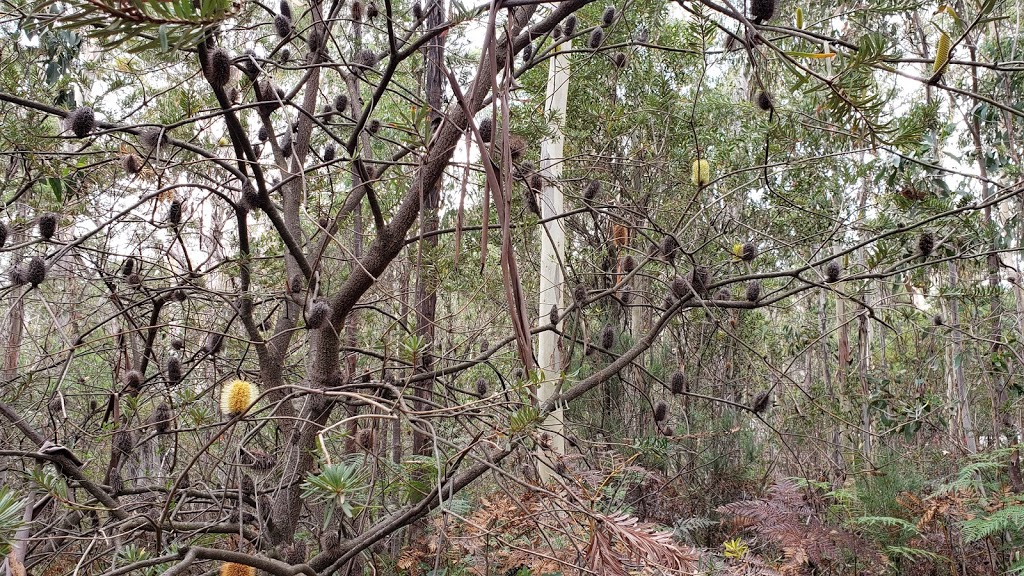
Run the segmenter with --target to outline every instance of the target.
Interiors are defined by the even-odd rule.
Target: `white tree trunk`
[[[566,41],[556,48],[556,54],[550,62],[545,111],[552,120],[550,135],[542,142],[540,168],[544,181],[540,201],[542,219],[548,219],[564,213],[563,195],[560,185],[563,157],[563,129],[566,113],[570,64],[568,52],[572,42]],[[546,223],[541,231],[541,266],[539,284],[539,317],[542,324],[547,321],[553,307],[557,308],[561,317],[563,310],[564,277],[562,264],[564,260],[564,230],[561,220],[554,220]],[[537,358],[543,375],[539,391],[539,401],[544,402],[560,391],[563,375],[561,353],[557,335],[551,331],[543,331],[538,335]],[[551,451],[557,454],[565,454],[565,441],[563,411],[561,406],[546,418],[543,428],[551,437]],[[550,463],[543,459],[546,465],[541,465],[541,480],[546,482],[552,473]],[[559,328],[563,324],[559,318]]]

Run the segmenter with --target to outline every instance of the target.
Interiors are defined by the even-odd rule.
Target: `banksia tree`
[[[44,239],[48,240],[52,238],[56,232],[58,224],[59,218],[57,214],[50,212],[40,215],[37,225],[39,236]]]
[[[707,186],[710,182],[710,165],[707,159],[702,158],[700,159],[695,159],[692,164],[692,169],[691,180],[694,185],[700,187]]]
[[[76,109],[69,114],[66,119],[67,125],[76,137],[83,138],[89,134],[95,127],[95,115],[93,109],[86,106],[76,108]]]
[[[231,57],[228,51],[223,48],[219,47],[209,51],[207,65],[204,70],[206,76],[211,85],[221,87],[227,84],[230,80]]]
[[[240,379],[236,379],[225,386],[222,390],[220,402],[221,412],[227,416],[234,416],[243,413],[249,409],[259,396],[258,388],[250,382]]]

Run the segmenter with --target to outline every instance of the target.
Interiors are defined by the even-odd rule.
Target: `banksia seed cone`
[[[617,68],[623,68],[626,66],[628,58],[624,52],[616,52],[613,57],[613,62]]]
[[[576,302],[582,304],[586,300],[587,296],[587,289],[585,285],[580,283],[575,286],[573,294]]]
[[[325,145],[323,155],[323,160],[325,163],[333,161],[336,155],[336,148],[333,143],[329,143]]]
[[[351,12],[351,16],[352,20],[359,21],[362,19],[363,13],[363,5],[361,0],[354,0],[350,8]]]
[[[381,128],[381,124],[380,120],[376,119],[371,119],[367,124],[367,129],[371,134],[375,134],[379,132]]]
[[[292,31],[292,24],[291,19],[282,14],[278,14],[274,19],[273,23],[276,32],[280,38],[284,39],[288,38]]]
[[[927,257],[932,253],[935,245],[935,240],[933,235],[929,232],[923,232],[918,239],[918,249],[922,256]]]
[[[281,0],[279,4],[279,10],[280,14],[291,20],[293,19],[293,15],[291,7],[287,0]]]
[[[139,135],[139,141],[142,146],[148,150],[153,150],[167,142],[167,136],[161,128],[151,126],[143,129]]]
[[[709,287],[713,282],[710,269],[704,266],[697,266],[691,273],[690,281],[693,288],[698,294],[704,297],[708,294]]]
[[[691,286],[689,281],[682,277],[677,277],[671,282],[671,292],[673,296],[681,300],[691,293]]]
[[[491,118],[485,118],[480,121],[478,129],[482,142],[487,143],[491,142],[493,135],[493,122]]]
[[[244,413],[257,400],[259,393],[258,388],[253,384],[245,380],[235,379],[223,388],[220,403],[222,413],[228,416],[232,416]]]
[[[172,299],[178,302],[183,302],[188,298],[186,293],[184,289],[179,289],[174,291],[171,295]]]
[[[480,342],[479,349],[480,355],[485,353],[490,349],[488,340],[485,339]]]
[[[172,227],[176,227],[180,224],[182,216],[182,205],[180,200],[173,200],[170,205],[167,217],[167,221]]]
[[[129,286],[138,288],[142,283],[142,277],[138,272],[134,272],[126,277],[126,282]]]
[[[682,371],[677,371],[672,374],[670,381],[670,389],[673,394],[683,394],[686,390],[686,382],[685,377]]]
[[[744,261],[750,262],[756,258],[758,254],[758,250],[756,244],[752,242],[748,241],[742,245],[740,257]]]
[[[226,49],[218,47],[209,52],[207,65],[204,71],[209,82],[214,86],[221,87],[227,84],[230,79],[231,56]]]
[[[337,94],[334,99],[333,104],[334,108],[338,114],[344,114],[348,106],[348,97],[344,94]]]
[[[773,104],[771,98],[766,91],[759,91],[756,98],[756,103],[759,108],[764,111],[771,111],[773,108]]]
[[[533,191],[540,192],[543,187],[543,179],[540,173],[536,173],[529,177],[528,185]]]
[[[141,389],[144,378],[143,374],[137,370],[131,370],[125,374],[124,380],[127,388],[137,390]]]
[[[695,159],[692,164],[692,169],[691,180],[694,185],[699,187],[706,186],[710,183],[710,165],[707,159]]]
[[[286,562],[294,566],[306,562],[307,550],[305,542],[301,540],[298,540],[283,548],[283,557]]]
[[[615,334],[614,330],[611,325],[606,325],[602,332],[602,341],[601,339],[602,346],[605,350],[609,350],[613,347],[615,339]]]
[[[287,131],[283,136],[281,140],[280,145],[282,152],[282,156],[285,158],[290,158],[292,154],[292,142],[291,133]]]
[[[34,287],[36,287],[46,280],[46,269],[45,262],[40,256],[34,256],[29,261],[24,272],[24,283],[27,283]]]
[[[6,223],[0,221],[0,249],[5,245],[9,235],[9,229]]]
[[[128,174],[137,174],[142,168],[141,160],[134,154],[128,154],[121,157],[122,169]]]
[[[476,391],[478,396],[481,397],[486,396],[488,391],[488,383],[485,378],[481,378],[476,381]]]
[[[564,21],[563,25],[563,29],[565,36],[570,37],[573,35],[576,29],[578,22],[577,16],[574,14],[570,14]]]
[[[379,14],[379,10],[375,3],[371,2],[367,6],[366,10],[367,18],[371,20],[375,19]]]
[[[358,447],[364,451],[368,452],[372,451],[376,443],[376,436],[375,431],[371,428],[361,428],[356,435],[356,443]]]
[[[165,434],[170,430],[173,418],[173,412],[170,406],[166,403],[161,403],[156,409],[152,417],[152,421],[154,428],[158,434]]]
[[[296,294],[302,291],[302,281],[303,279],[301,274],[296,273],[291,279],[289,284],[289,288],[291,292]]]
[[[259,66],[257,63],[257,56],[254,50],[250,49],[246,49],[243,53],[239,67],[250,79],[254,79],[258,77],[261,71]],[[284,48],[282,52],[283,53],[288,48]]]
[[[830,261],[826,266],[825,270],[826,282],[831,283],[838,281],[841,271],[839,264],[834,261]]]
[[[412,6],[412,12],[414,19],[419,20],[423,18],[423,9],[421,4],[418,2]]]
[[[269,139],[269,135],[267,130],[265,126],[260,126],[257,136],[260,142],[265,142]]]
[[[619,298],[623,306],[627,306],[631,303],[632,297],[632,288],[628,285],[623,287],[619,295]]]
[[[47,240],[51,239],[56,232],[59,218],[58,218],[57,214],[47,212],[41,215],[38,221],[38,230],[40,237]]]
[[[356,58],[355,60],[357,65],[367,68],[375,68],[378,62],[376,53],[369,49],[363,48],[356,54]]]
[[[602,16],[602,25],[606,27],[611,25],[614,21],[616,14],[616,9],[613,5],[608,5],[604,10]]]
[[[933,318],[933,324],[936,326],[941,326],[944,324],[944,320],[941,314],[936,314]]]
[[[671,427],[667,425],[666,425],[662,427],[661,426],[661,431],[664,436],[669,437],[673,437],[674,433]]]
[[[770,405],[770,394],[766,391],[761,391],[755,398],[749,409],[754,413],[757,414],[763,413]]]
[[[760,299],[761,285],[760,281],[756,280],[752,280],[747,283],[745,293],[747,300],[751,302],[755,302]]]
[[[589,48],[593,50],[598,49],[601,45],[603,41],[604,37],[604,29],[600,27],[594,28],[589,37],[588,44]]]
[[[678,249],[679,245],[675,237],[671,234],[667,234],[663,238],[660,244],[660,250],[670,263],[674,260],[675,255]]]
[[[123,456],[126,456],[130,454],[133,448],[133,443],[130,433],[123,429],[119,429],[113,434],[112,445],[115,451],[119,453]]]
[[[184,346],[184,341],[180,338],[175,338],[171,340],[170,345],[173,350],[181,350]]]
[[[719,301],[732,301],[732,295],[730,291],[726,288],[722,288],[716,293],[715,299]]]
[[[172,356],[167,360],[166,369],[166,375],[169,385],[176,385],[182,381],[182,367],[180,359],[176,356]]]
[[[659,423],[664,421],[668,415],[668,405],[663,401],[658,400],[654,407],[654,420]]]
[[[222,349],[223,345],[223,335],[218,333],[214,333],[210,332],[207,337],[203,348],[207,353],[211,355],[219,353]]]
[[[124,486],[123,479],[119,471],[115,469],[111,471],[110,478],[110,482],[111,494],[115,496],[119,494],[124,490]]]
[[[630,273],[636,268],[636,264],[635,260],[632,255],[627,255],[623,260],[622,264],[622,268],[625,273]]]
[[[220,569],[220,576],[256,576],[256,568],[242,564],[230,562],[224,562]]]
[[[310,28],[307,43],[308,48],[313,52],[319,51],[322,45],[322,36],[320,30],[314,26],[315,27]]]
[[[89,107],[82,106],[76,109],[68,115],[66,121],[68,126],[76,137],[83,138],[89,134],[95,127],[95,115],[93,110]]]
[[[552,436],[547,432],[543,432],[540,437],[539,442],[540,447],[545,450],[550,450],[553,444]]]
[[[121,268],[121,272],[123,276],[127,276],[134,272],[135,268],[135,260],[133,257],[129,257],[124,260]]]
[[[541,216],[541,210],[535,192],[529,186],[524,192],[524,202],[528,210],[538,216]]]
[[[323,105],[322,111],[322,115],[325,122],[331,122],[333,118],[335,112],[332,104],[328,103]]]
[[[946,32],[941,32],[936,45],[936,53],[932,68],[933,78],[940,76],[943,72],[950,59],[951,43],[950,38]]]
[[[584,191],[584,198],[588,203],[592,201],[600,194],[601,188],[601,182],[598,180],[591,180],[587,185]]]
[[[285,64],[289,62],[291,54],[289,47],[283,47],[280,52],[280,61]]]
[[[527,44],[523,49],[522,55],[522,59],[524,63],[529,63],[532,59],[534,51],[534,48],[532,44]]]
[[[750,8],[755,24],[760,24],[772,18],[775,10],[775,0],[752,0]]]
[[[559,311],[557,305],[552,305],[551,309],[549,313],[549,320],[552,325],[557,325],[560,319]]]
[[[326,323],[331,313],[331,309],[329,304],[325,299],[317,298],[311,305],[306,317],[306,324],[309,329],[318,329]]]

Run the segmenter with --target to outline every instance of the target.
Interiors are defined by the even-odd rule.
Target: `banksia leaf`
[[[220,576],[256,576],[256,568],[242,564],[230,562],[225,562],[221,565],[220,572]]]
[[[327,300],[321,298],[317,298],[312,303],[306,315],[306,324],[309,329],[317,329],[325,325],[331,314],[331,308]]]
[[[606,325],[602,331],[601,339],[602,347],[606,350],[610,350],[614,346],[615,338],[615,331],[611,325]]]
[[[578,22],[577,16],[575,14],[571,14],[567,16],[563,23],[563,29],[565,36],[570,37],[573,35],[576,30]]]
[[[923,232],[918,239],[918,250],[922,256],[926,257],[930,256],[935,246],[935,240],[933,234],[929,232]]]
[[[209,51],[207,65],[204,71],[207,78],[211,85],[221,87],[227,84],[230,79],[231,56],[226,49],[219,47]]]
[[[46,280],[46,270],[45,261],[40,256],[34,256],[29,260],[24,273],[24,283],[30,284],[31,286],[36,287]]]
[[[51,239],[56,232],[59,218],[57,214],[50,212],[42,214],[38,221],[38,230],[40,237],[47,240]]]
[[[685,377],[682,371],[677,371],[672,374],[670,381],[670,388],[672,393],[677,395],[685,392],[687,387]]]
[[[259,396],[258,388],[250,382],[236,378],[222,389],[220,404],[222,413],[228,416],[234,416],[243,413],[250,408]]]
[[[655,422],[662,422],[667,419],[668,413],[668,405],[663,401],[659,400],[655,405],[653,414]]]
[[[707,159],[695,159],[692,164],[691,182],[696,186],[700,187],[707,186],[710,182],[710,165]]]
[[[745,293],[747,300],[751,302],[755,302],[759,300],[761,291],[761,285],[760,281],[756,280],[752,280],[747,283]]]
[[[604,29],[600,27],[595,27],[592,31],[589,37],[588,44],[589,48],[593,50],[598,49],[601,45],[603,41],[604,37]]]
[[[182,365],[180,359],[176,356],[170,356],[166,365],[166,375],[168,383],[173,386],[181,382],[183,374],[182,373]]]
[[[285,39],[289,37],[292,31],[292,20],[283,14],[278,14],[274,19],[273,23],[276,33],[280,38]]]
[[[838,263],[834,261],[830,261],[825,268],[825,272],[826,282],[831,283],[838,281],[841,273],[841,269]]]
[[[950,60],[951,40],[947,33],[941,31],[936,46],[936,53],[932,68],[933,77],[937,77],[941,75]]]
[[[93,110],[89,107],[84,106],[76,109],[67,116],[66,121],[68,126],[76,137],[83,138],[89,134],[95,127],[95,115]]]
[[[482,397],[487,395],[488,391],[488,381],[484,378],[479,378],[476,382],[476,391],[478,396]]]
[[[605,27],[610,26],[614,22],[616,15],[616,8],[612,5],[608,5],[604,10],[602,14],[602,25]]]
[[[753,413],[758,414],[763,413],[770,405],[770,394],[766,391],[761,391],[755,398],[750,407],[750,409]]]

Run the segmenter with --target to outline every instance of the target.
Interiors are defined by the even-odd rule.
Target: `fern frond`
[[[900,557],[905,558],[910,561],[926,560],[938,563],[945,563],[949,561],[947,557],[928,550],[917,548],[901,546],[887,546],[885,549],[885,554],[891,558]]]
[[[960,523],[963,538],[966,543],[974,542],[1007,530],[1024,530],[1024,501],[1001,509],[989,515],[966,520]]]
[[[870,527],[879,526],[890,528],[897,528],[908,535],[918,535],[921,531],[912,523],[900,518],[884,516],[862,516],[860,517],[852,518],[847,521],[847,525],[866,526]]]

